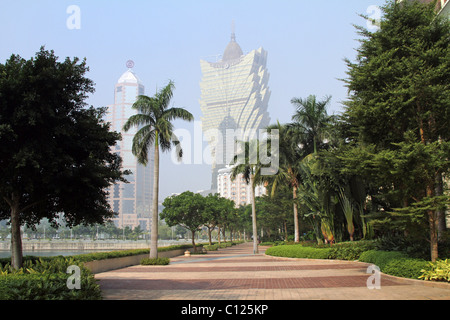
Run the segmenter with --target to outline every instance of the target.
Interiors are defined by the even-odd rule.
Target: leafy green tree
[[[131,116],[124,125],[123,130],[127,131],[132,127],[137,127],[138,130],[133,139],[132,153],[137,157],[139,163],[147,166],[148,160],[148,153],[152,145],[154,150],[154,170],[152,216],[152,221],[150,258],[157,258],[158,228],[158,207],[159,185],[159,150],[166,151],[170,151],[172,146],[176,146],[176,152],[179,159],[182,157],[182,150],[178,138],[174,135],[172,121],[178,119],[189,121],[193,121],[193,115],[185,109],[176,107],[170,107],[169,105],[173,96],[174,84],[171,80],[169,83],[152,97],[141,95],[133,105],[133,109],[137,110],[138,114]]]
[[[390,0],[382,9],[384,13],[380,26],[380,30],[372,33],[362,27],[358,27],[358,32],[362,37],[355,62],[347,61],[348,77],[345,81],[348,87],[350,94],[343,117],[349,134],[348,139],[354,149],[345,154],[349,170],[353,170],[350,164],[356,162],[365,164],[367,170],[359,170],[360,174],[366,178],[377,178],[380,196],[385,196],[385,205],[390,209],[410,207],[412,203],[423,203],[424,199],[429,199],[442,196],[436,193],[435,184],[439,177],[448,172],[448,146],[450,139],[448,127],[450,120],[450,93],[448,82],[450,75],[450,21],[436,15],[434,3],[424,4],[418,1],[404,1],[400,4]],[[428,223],[431,258],[434,262],[438,257],[437,218],[438,207],[427,206],[426,214]]]
[[[209,242],[210,246],[212,243],[211,232],[219,225],[223,228],[225,223],[228,223],[230,220],[228,216],[233,213],[235,204],[232,200],[220,197],[218,194],[210,194],[205,197],[205,204],[203,212],[203,215],[205,219],[205,225],[208,229],[208,234]],[[220,241],[220,233],[219,235],[219,243]]]
[[[8,219],[11,225],[12,266],[19,269],[22,265],[22,245],[20,231],[21,225],[33,226],[45,217],[56,227],[60,213],[64,213],[65,222],[69,227],[82,223],[89,224],[102,223],[115,215],[107,201],[107,187],[118,181],[124,181],[120,157],[110,151],[120,138],[120,133],[110,132],[109,124],[102,120],[105,110],[86,106],[85,100],[88,94],[94,92],[93,82],[84,76],[88,69],[85,61],[80,62],[78,58],[66,58],[63,62],[59,62],[53,51],[47,51],[42,47],[33,59],[26,60],[17,55],[12,55],[4,64],[0,65],[0,219]]]
[[[195,234],[206,222],[205,216],[202,214],[205,207],[205,199],[199,194],[187,191],[177,195],[171,196],[166,198],[163,203],[164,208],[160,215],[160,218],[165,220],[168,226],[180,225],[191,231],[192,239],[192,243],[195,252],[196,248],[195,243]]]

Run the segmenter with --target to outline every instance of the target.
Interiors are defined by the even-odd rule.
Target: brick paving
[[[441,284],[434,287],[425,284],[421,281],[410,281],[384,275],[381,276],[381,288],[369,290],[366,283],[371,274],[366,273],[368,264],[357,262],[278,258],[263,255],[265,248],[261,246],[259,255],[252,255],[252,244],[243,244],[202,255],[183,256],[172,258],[168,266],[134,266],[117,270],[96,274],[105,300],[272,300],[429,300],[450,300],[450,285]]]

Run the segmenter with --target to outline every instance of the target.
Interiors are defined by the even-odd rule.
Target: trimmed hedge
[[[367,251],[375,248],[375,245],[373,241],[356,241],[354,242],[345,242],[336,244],[330,247],[330,250],[328,259],[345,260],[358,260],[361,254]]]
[[[143,265],[167,265],[170,263],[170,259],[168,258],[163,257],[160,257],[156,258],[145,258],[141,260],[140,264]]]
[[[407,278],[418,279],[423,274],[422,270],[429,269],[429,264],[426,260],[409,258],[405,253],[396,251],[381,251],[371,250],[365,252],[361,255],[359,260],[363,262],[371,263],[379,267],[382,272],[390,275]]]
[[[321,259],[327,259],[330,254],[330,248],[322,248],[304,247],[300,244],[296,245],[286,245],[271,247],[266,250],[265,254],[273,256],[285,257],[294,258]]]
[[[362,253],[375,247],[372,241],[360,241],[358,242],[348,242],[336,244],[331,246],[327,245],[315,246],[310,244],[306,244],[286,245],[280,245],[268,248],[266,251],[266,255],[278,256],[282,256],[296,258],[323,259],[352,260],[357,260]]]

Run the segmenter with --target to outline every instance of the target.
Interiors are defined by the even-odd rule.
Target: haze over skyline
[[[373,11],[373,6],[383,6],[385,1],[378,0],[272,1],[266,0],[170,1],[114,1],[101,0],[89,1],[19,0],[0,3],[0,30],[2,42],[0,49],[0,59],[3,64],[13,53],[29,60],[43,45],[62,59],[67,56],[72,57],[86,58],[91,71],[86,75],[95,82],[96,91],[87,102],[96,107],[106,106],[114,102],[114,86],[119,78],[127,69],[126,62],[133,59],[135,65],[133,69],[145,86],[145,94],[151,96],[171,79],[176,85],[172,104],[188,109],[198,122],[202,116],[199,103],[201,74],[200,59],[215,61],[217,56],[222,54],[230,39],[232,21],[234,20],[236,39],[245,54],[262,46],[268,53],[267,67],[270,74],[269,85],[271,92],[268,110],[273,123],[278,120],[282,123],[289,122],[294,109],[290,102],[293,97],[305,98],[312,93],[320,98],[331,94],[330,114],[342,111],[342,102],[347,96],[347,90],[340,78],[346,78],[344,58],[354,59],[358,36],[353,24],[365,26],[367,22],[358,14],[366,14],[376,18],[377,10]],[[193,164],[193,149],[191,164],[174,164],[169,153],[161,156],[160,202],[173,193],[210,189],[211,169],[207,163]],[[69,29],[66,22],[73,12],[67,10],[73,4],[80,9],[80,28]],[[197,123],[181,122],[175,122],[175,128],[188,129],[191,133]]]

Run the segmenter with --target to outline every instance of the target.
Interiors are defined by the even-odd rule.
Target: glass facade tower
[[[202,76],[200,85],[201,93],[200,104],[202,112],[202,129],[211,149],[212,170],[211,189],[217,190],[218,171],[228,165],[233,158],[236,146],[230,141],[245,140],[255,132],[269,125],[270,119],[267,111],[270,92],[268,86],[269,74],[266,68],[267,52],[261,48],[244,55],[233,32],[230,41],[225,50],[220,61],[214,62],[200,61]]]
[[[111,130],[120,132],[122,136],[122,140],[118,142],[114,148],[113,152],[119,153],[123,161],[122,165],[124,170],[129,170],[133,173],[125,177],[129,183],[124,183],[120,182],[110,187],[108,200],[114,212],[118,213],[117,218],[113,219],[116,226],[120,228],[129,227],[133,229],[138,226],[143,230],[151,230],[152,189],[153,179],[153,165],[154,163],[153,154],[149,151],[149,161],[146,167],[138,163],[136,158],[132,153],[132,142],[137,129],[134,127],[127,132],[122,131],[123,126],[130,116],[134,115],[137,111],[131,108],[133,104],[136,100],[138,95],[144,95],[144,86],[133,71],[129,69],[121,76],[115,86],[114,104],[108,106],[107,121],[111,123]]]

